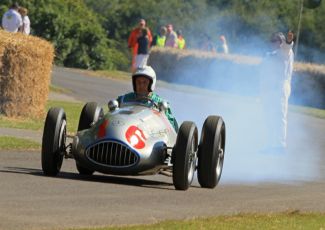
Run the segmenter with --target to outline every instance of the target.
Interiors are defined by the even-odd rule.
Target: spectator
[[[285,152],[287,131],[287,121],[288,101],[291,90],[291,82],[294,58],[294,54],[292,49],[293,45],[293,36],[292,32],[289,32],[287,38],[280,32],[273,34],[271,38],[272,51],[267,54],[262,63],[261,82],[261,94],[262,104],[266,127],[267,136],[266,151],[274,153]]]
[[[177,35],[175,31],[173,31],[173,27],[172,24],[168,24],[170,25],[167,25],[167,33],[166,38],[165,47],[170,47],[177,48],[178,46],[178,42]]]
[[[20,31],[25,34],[29,35],[30,33],[30,20],[27,14],[28,14],[28,10],[26,8],[22,7],[20,7],[18,11],[21,15],[23,24],[22,25],[20,28]]]
[[[293,52],[292,48],[293,50],[294,41],[293,43],[294,35],[294,34],[292,30],[288,30],[287,34],[286,43],[288,44],[283,47],[286,49],[290,49],[285,52]]]
[[[135,66],[136,68],[141,67],[143,67],[147,65],[147,61],[149,56],[149,45],[148,30],[145,28],[143,28],[140,32],[139,36],[137,40],[138,44],[138,53],[137,53]]]
[[[139,22],[138,27],[137,27],[132,30],[128,39],[128,47],[131,48],[132,56],[132,65],[131,69],[133,73],[136,68],[135,65],[135,60],[138,53],[138,43],[137,41],[141,30],[146,27],[146,23],[144,19],[140,19]],[[149,28],[147,28],[148,37],[149,41],[149,47],[152,41],[152,37],[151,32]]]
[[[228,54],[229,52],[227,43],[226,39],[224,35],[221,35],[219,38],[219,43],[217,47],[217,52],[220,53]]]
[[[3,29],[9,32],[17,32],[22,25],[22,18],[20,14],[18,13],[19,7],[18,3],[15,3],[11,5],[10,9],[6,12],[5,13],[2,18],[2,25]]]
[[[166,46],[165,45],[166,38],[167,28],[163,26],[160,29],[160,30],[159,34],[156,35],[153,40],[152,45],[153,46],[162,47]]]
[[[175,33],[177,33],[178,41],[178,48],[181,49],[185,49],[186,47],[186,42],[184,38],[183,39],[183,35],[181,30],[179,30]]]
[[[203,51],[212,52],[216,52],[216,50],[214,45],[212,41],[211,40],[210,36],[206,34],[203,34],[201,38],[201,44],[199,44],[199,49]]]

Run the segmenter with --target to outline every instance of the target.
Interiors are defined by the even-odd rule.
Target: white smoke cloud
[[[177,90],[167,90],[162,86],[158,92],[162,96],[170,101],[173,112],[180,123],[186,120],[191,120],[196,123],[200,133],[204,121],[208,115],[219,115],[223,117],[227,128],[225,161],[221,181],[223,183],[246,183],[269,182],[295,182],[312,180],[319,177],[319,171],[320,141],[318,136],[313,136],[312,129],[308,124],[313,121],[313,118],[294,113],[289,113],[288,150],[286,154],[266,154],[261,152],[264,144],[263,139],[265,135],[265,124],[263,123],[261,106],[257,97],[236,96],[228,93],[213,92],[184,86],[176,86]]]
[[[196,123],[200,133],[204,121],[208,115],[218,115],[222,116],[226,124],[227,131],[225,159],[221,183],[244,183],[277,182],[284,183],[314,180],[321,177],[319,159],[324,152],[325,134],[321,136],[313,131],[321,129],[314,125],[314,118],[295,113],[289,111],[288,118],[287,154],[266,154],[261,151],[265,146],[266,128],[266,122],[263,118],[263,108],[261,104],[259,90],[259,82],[256,82],[256,70],[248,66],[239,69],[228,64],[216,66],[212,65],[203,68],[194,63],[190,63],[185,67],[177,70],[173,76],[167,76],[170,81],[177,85],[169,85],[167,90],[165,83],[159,81],[157,89],[159,94],[171,103],[172,110],[179,123],[186,120],[191,120]],[[237,37],[234,45],[229,41],[230,52],[262,57],[266,52],[271,50],[265,35],[262,39],[257,33],[246,33],[244,37]],[[202,19],[196,27],[205,29],[215,42],[220,34],[230,35],[228,28],[232,27],[230,22],[234,21],[229,15],[226,22],[219,21],[213,22],[208,15],[206,20]],[[198,44],[201,34],[194,33],[184,38],[192,44]],[[321,96],[318,92],[310,96],[317,102]],[[290,101],[298,101],[301,99],[291,97]],[[311,90],[306,88],[305,92],[300,92],[300,96]],[[321,120],[321,126],[325,127],[325,121]],[[221,74],[226,72],[226,77]],[[197,88],[191,86],[201,86]],[[267,23],[268,19],[263,21]]]
[[[212,89],[217,82],[219,88],[226,90],[232,85],[231,92],[213,91],[198,89],[186,86],[176,87],[176,90],[160,90],[162,96],[170,100],[173,110],[180,123],[185,120],[191,120],[195,122],[200,130],[206,117],[210,115],[221,115],[225,121],[227,129],[225,162],[222,178],[222,183],[247,182],[292,182],[312,180],[319,177],[319,159],[321,152],[321,141],[319,136],[315,135],[312,130],[316,128],[309,125],[314,121],[312,117],[304,116],[294,113],[289,112],[288,123],[288,144],[287,153],[283,154],[277,153],[263,153],[263,149],[265,145],[267,133],[267,121],[263,120],[263,108],[258,94],[254,95],[247,95],[247,89],[238,87],[243,84],[240,82],[232,82],[227,79],[220,78],[218,81],[205,82],[205,85]],[[206,81],[203,75],[197,75],[202,81]],[[246,75],[245,73],[233,71],[234,74]],[[174,77],[175,81],[183,77],[179,75]],[[276,104],[270,104],[269,107],[280,106]],[[191,84],[186,77],[183,78],[188,80],[184,83]],[[197,72],[203,71],[198,69]]]

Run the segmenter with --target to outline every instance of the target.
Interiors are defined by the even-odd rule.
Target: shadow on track
[[[65,179],[70,180],[75,180],[101,183],[116,184],[120,185],[133,186],[147,188],[161,189],[168,190],[174,190],[173,184],[160,181],[149,180],[140,178],[132,177],[134,178],[108,175],[90,175],[92,176],[81,175],[77,173],[65,172],[61,172],[55,177],[48,177],[50,179],[55,178]],[[47,177],[47,176],[44,175],[42,170],[33,168],[13,167],[4,167],[4,169],[0,169],[0,173],[6,173],[25,174],[29,175]]]

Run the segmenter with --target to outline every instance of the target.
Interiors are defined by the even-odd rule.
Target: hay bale
[[[32,118],[38,118],[43,116],[45,112],[45,106],[48,98],[50,78],[54,53],[54,48],[49,42],[33,36],[27,36],[23,34],[17,33],[16,34],[0,31],[0,113],[12,117],[22,116]]]

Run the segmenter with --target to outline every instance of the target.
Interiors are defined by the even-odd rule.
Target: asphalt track
[[[152,223],[166,219],[186,219],[201,216],[222,215],[257,212],[265,213],[297,210],[325,212],[325,149],[325,120],[289,112],[288,150],[287,154],[263,154],[258,151],[262,145],[260,138],[259,113],[257,108],[258,102],[253,98],[246,98],[182,86],[175,86],[158,81],[158,93],[169,100],[174,112],[180,123],[185,120],[194,120],[200,129],[205,117],[211,114],[219,114],[224,117],[227,127],[227,143],[224,169],[220,184],[214,189],[201,189],[196,180],[188,191],[175,191],[171,178],[160,175],[141,177],[123,177],[98,174],[88,177],[78,176],[73,159],[64,161],[61,173],[55,178],[42,176],[39,152],[0,152],[0,229],[58,229],[62,228],[132,224],[143,223]],[[70,89],[69,98],[81,101],[96,101],[105,106],[108,100],[131,89],[129,82],[84,76],[67,69],[55,68],[53,72],[52,84]]]

